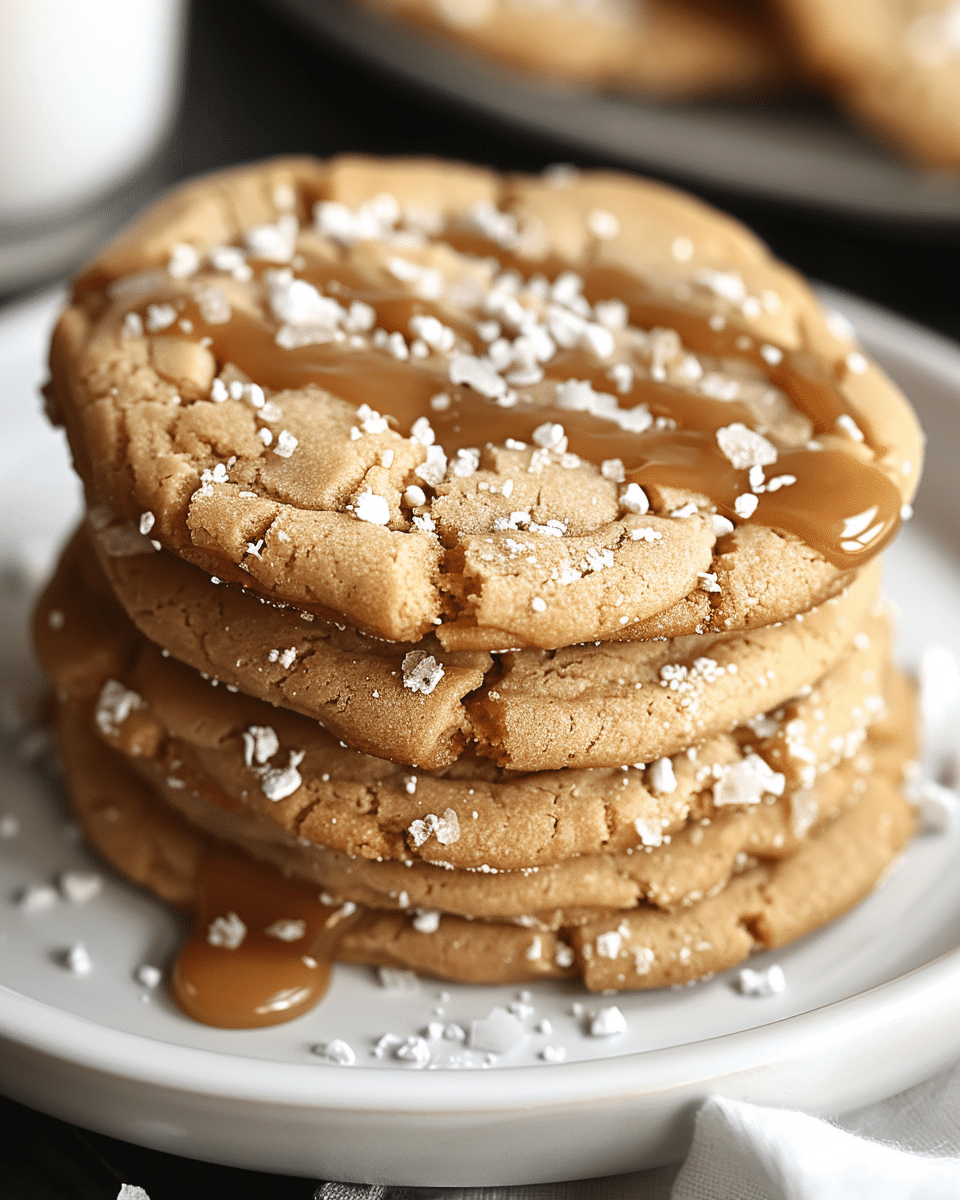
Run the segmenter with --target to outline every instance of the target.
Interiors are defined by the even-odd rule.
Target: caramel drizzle
[[[314,384],[355,405],[367,404],[408,434],[415,420],[426,415],[448,457],[465,448],[501,445],[509,438],[528,443],[534,430],[547,421],[563,425],[569,451],[594,464],[617,457],[624,463],[626,482],[684,488],[709,497],[721,514],[737,520],[735,498],[751,491],[746,470],[736,470],[720,451],[715,431],[737,421],[753,427],[756,419],[743,402],[715,400],[647,379],[635,379],[630,392],[617,398],[621,409],[646,404],[654,417],[667,418],[676,428],[628,432],[590,413],[523,400],[508,409],[468,388],[450,386],[444,359],[398,361],[382,350],[333,342],[290,349],[277,347],[272,330],[261,320],[236,308],[226,324],[208,325],[192,301],[182,311],[222,365],[232,363],[258,384],[279,391]],[[759,494],[754,523],[795,534],[840,569],[857,569],[887,545],[900,527],[902,495],[886,473],[851,444],[851,449],[782,449],[770,474],[796,476],[796,483]],[[591,302],[617,295],[628,307],[630,324],[643,330],[660,326],[678,331],[686,351],[754,363],[813,425],[816,434],[835,434],[839,416],[850,415],[864,434],[865,447],[882,451],[864,414],[851,412],[837,387],[838,377],[807,352],[785,351],[775,366],[764,360],[755,339],[733,322],[716,329],[698,310],[652,298],[640,281],[624,272],[605,267],[585,273],[583,295]],[[476,340],[469,324],[443,306],[375,285],[345,265],[311,261],[297,275],[342,299],[362,299],[376,308],[379,328],[406,334],[413,314],[434,315],[470,342]],[[603,362],[581,350],[560,350],[543,368],[548,381],[587,380],[598,391],[611,392]],[[449,409],[433,411],[429,399],[442,391],[452,399]]]
[[[265,1027],[292,1020],[313,1008],[327,991],[336,948],[344,932],[360,918],[320,902],[316,888],[287,880],[277,873],[225,851],[212,851],[202,860],[197,883],[198,903],[194,930],[178,956],[172,976],[172,993],[181,1010],[199,1022],[220,1028],[241,1029]],[[222,917],[236,929],[231,913],[246,927],[241,942],[233,948],[211,941],[211,926]],[[265,932],[276,922],[303,921],[303,935],[289,942]]]

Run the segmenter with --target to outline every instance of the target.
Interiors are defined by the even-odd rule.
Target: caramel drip
[[[728,320],[722,328],[715,329],[702,313],[682,304],[665,302],[652,297],[639,280],[627,273],[613,268],[598,268],[585,274],[583,293],[591,303],[616,295],[628,306],[630,323],[642,329],[661,327],[676,330],[686,348],[698,354],[741,359],[761,368],[772,384],[783,391],[797,410],[811,419],[818,433],[834,433],[837,417],[851,415],[864,434],[868,445],[878,449],[867,415],[861,412],[852,413],[837,388],[837,379],[820,360],[805,351],[784,351],[782,360],[774,366],[762,357],[758,341],[742,324]]]
[[[175,1001],[187,1015],[207,1025],[234,1029],[263,1027],[290,1021],[313,1008],[327,991],[335,949],[345,929],[359,919],[320,902],[316,887],[288,881],[273,871],[226,852],[211,852],[202,862],[197,883],[198,905],[194,930],[181,951],[174,968],[172,986]],[[222,917],[236,929],[232,913],[247,930],[236,948],[211,943],[211,926]],[[268,928],[282,921],[303,921],[303,936],[289,941],[265,933]]]
[[[406,435],[416,419],[426,415],[448,457],[460,449],[504,444],[509,437],[529,444],[534,430],[547,421],[563,425],[570,452],[593,463],[621,459],[628,482],[685,488],[709,498],[723,516],[736,517],[735,499],[751,491],[747,470],[736,470],[720,452],[715,432],[731,423],[757,424],[745,403],[715,400],[639,377],[617,403],[623,410],[645,403],[653,416],[668,419],[642,433],[626,432],[607,419],[525,398],[520,387],[518,403],[506,408],[469,388],[450,385],[443,359],[397,361],[385,350],[334,342],[283,350],[264,321],[238,309],[227,323],[209,326],[191,301],[183,310],[198,336],[206,338],[219,364],[232,363],[258,384],[278,391],[314,384],[354,404],[365,404],[388,417]],[[632,324],[644,330],[659,327],[677,330],[687,351],[753,363],[812,423],[817,434],[836,434],[837,417],[850,415],[864,434],[865,446],[845,449],[783,449],[767,476],[794,476],[797,481],[772,492],[760,491],[754,522],[797,535],[841,570],[859,567],[887,544],[899,528],[902,496],[887,474],[866,457],[866,445],[879,450],[864,414],[851,413],[837,386],[837,375],[808,353],[784,351],[778,364],[767,363],[755,338],[733,322],[716,329],[700,311],[653,297],[639,280],[617,269],[597,268],[584,274],[584,294],[591,302],[618,295],[628,307]],[[344,301],[362,299],[376,307],[380,328],[407,333],[412,315],[433,314],[469,340],[473,334],[462,318],[446,308],[367,281],[348,266],[312,261],[299,273]],[[547,381],[586,380],[598,391],[611,392],[603,363],[581,350],[560,350],[544,368]],[[442,391],[451,398],[449,408],[435,412],[429,400]],[[867,524],[852,522],[851,518],[870,515]],[[856,539],[870,531],[865,545]]]

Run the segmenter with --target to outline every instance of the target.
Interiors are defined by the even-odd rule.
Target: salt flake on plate
[[[743,995],[759,997],[768,997],[782,993],[786,987],[786,981],[782,967],[778,964],[773,964],[765,969],[759,970],[748,968],[741,969],[738,976],[738,983],[739,989]]]

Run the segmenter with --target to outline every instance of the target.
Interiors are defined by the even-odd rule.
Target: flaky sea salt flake
[[[155,303],[148,306],[145,325],[148,332],[159,332],[173,324],[177,316],[177,312],[174,306],[168,303]]]
[[[385,498],[375,493],[368,487],[353,499],[354,514],[358,519],[375,525],[384,526],[388,524],[390,519],[390,504]]]
[[[411,923],[418,933],[429,934],[435,933],[439,928],[440,922],[440,913],[435,910],[427,910],[417,909]]]
[[[187,243],[178,243],[173,246],[167,265],[167,271],[173,278],[184,279],[196,273],[200,265],[200,256],[196,248]]]
[[[70,972],[76,975],[85,975],[90,973],[93,968],[92,960],[86,947],[82,942],[77,942],[68,948],[64,956],[64,964]]]
[[[717,429],[716,439],[722,453],[737,470],[746,470],[756,466],[767,466],[776,462],[778,456],[776,448],[767,438],[739,422]]]
[[[422,1069],[430,1062],[431,1052],[429,1044],[425,1038],[414,1035],[409,1037],[394,1050],[394,1055],[397,1059],[407,1062],[413,1067]]]
[[[602,1009],[592,1017],[589,1028],[590,1035],[594,1037],[608,1037],[623,1034],[627,1029],[627,1022],[621,1010],[615,1004]]]
[[[443,666],[435,657],[422,650],[415,650],[407,653],[404,657],[402,665],[403,686],[413,692],[428,695],[433,692],[445,674]]]
[[[142,986],[151,990],[158,986],[162,978],[162,972],[156,966],[149,964],[144,964],[139,967],[135,973],[135,979]]]
[[[277,802],[291,795],[301,787],[303,780],[297,768],[304,757],[304,751],[290,751],[288,765],[284,768],[277,768],[273,767],[265,769],[261,775],[261,789],[266,797],[273,802]]]
[[[744,968],[739,971],[738,978],[738,985],[740,992],[744,995],[756,997],[768,997],[780,994],[786,989],[786,980],[782,967],[778,964],[773,964],[765,969],[759,970]]]
[[[471,1049],[494,1054],[505,1054],[517,1049],[527,1041],[529,1035],[520,1021],[503,1007],[495,1006],[486,1017],[471,1022],[468,1043]]]
[[[279,749],[279,740],[274,730],[269,726],[250,726],[242,735],[244,747],[244,759],[246,767],[251,767],[254,761],[261,765],[267,762]]]
[[[265,935],[287,943],[299,940],[305,936],[306,928],[306,922],[302,919],[281,918],[264,929]]]
[[[239,948],[247,934],[247,926],[235,912],[231,911],[224,916],[218,916],[208,925],[207,936],[207,943],[213,946],[231,950]]]
[[[713,786],[713,797],[715,806],[758,804],[766,793],[780,797],[784,794],[786,779],[782,773],[776,772],[758,755],[752,753],[747,755],[738,763],[722,768],[722,775]]]
[[[654,761],[649,768],[649,777],[650,785],[657,794],[671,794],[677,789],[677,782],[671,758],[666,756]]]
[[[414,971],[384,967],[380,967],[377,972],[380,985],[386,992],[408,994],[420,992],[420,983]]]
[[[73,904],[85,904],[100,894],[104,886],[104,878],[96,871],[70,870],[62,872],[58,880],[60,892],[64,899]]]
[[[137,1185],[126,1183],[122,1183],[119,1191],[115,1200],[151,1200],[145,1189]]]
[[[350,1045],[342,1039],[333,1039],[327,1042],[318,1044],[311,1047],[311,1052],[315,1055],[334,1065],[345,1066],[352,1066],[356,1061],[356,1054]]]
[[[17,907],[22,913],[31,915],[49,910],[58,902],[58,892],[51,885],[32,885],[23,889],[20,893],[17,900]]]
[[[276,444],[273,448],[274,453],[279,457],[284,458],[290,458],[298,446],[299,442],[295,435],[288,430],[282,429],[277,436],[276,440]]]
[[[749,519],[755,512],[758,506],[759,501],[755,495],[748,493],[737,496],[734,502],[734,509],[737,515],[742,519]]]
[[[434,813],[429,813],[422,819],[413,820],[408,830],[415,847],[420,848],[432,834],[441,845],[452,844],[459,840],[460,834],[459,820],[455,810],[448,807],[440,818]]]
[[[99,695],[95,712],[96,725],[107,736],[117,736],[122,725],[132,713],[145,707],[143,699],[135,692],[127,688],[118,681],[111,679],[104,684]]]

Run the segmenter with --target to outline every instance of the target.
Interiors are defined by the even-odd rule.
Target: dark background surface
[[[165,156],[164,174],[170,182],[218,167],[280,153],[312,153],[323,156],[347,150],[383,154],[429,154],[468,160],[508,170],[537,170],[557,160],[587,167],[616,165],[481,122],[472,115],[441,104],[301,35],[268,0],[193,0],[182,109]],[[154,1200],[201,1196],[214,1200],[310,1200],[318,1182],[201,1164],[91,1134],[0,1099],[0,1198],[8,1200],[114,1200],[124,1181],[142,1186]],[[960,334],[960,237],[943,240],[888,226],[870,226],[766,204],[729,193],[700,193],[750,224],[779,255],[808,275],[857,293],[957,338]]]

